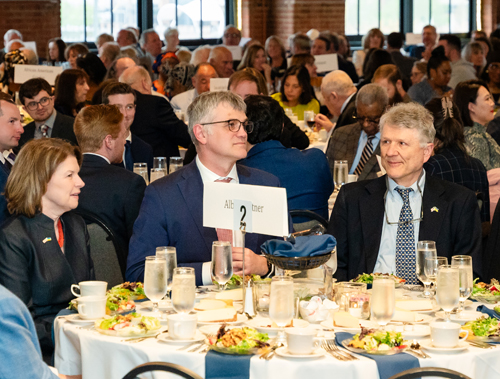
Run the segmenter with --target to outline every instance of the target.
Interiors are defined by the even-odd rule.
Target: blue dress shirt
[[[358,146],[356,155],[353,161],[353,163],[349,172],[349,174],[354,174],[354,172],[357,166],[358,165],[364,149],[368,141],[368,136],[365,131],[362,130],[360,137],[358,141]],[[374,152],[377,147],[380,141],[380,132],[378,132],[372,140],[373,150]]]

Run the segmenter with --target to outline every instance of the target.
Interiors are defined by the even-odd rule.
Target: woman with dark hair
[[[429,175],[433,175],[445,180],[459,184],[468,188],[477,193],[482,193],[483,204],[481,208],[481,222],[490,222],[489,187],[486,169],[480,160],[472,157],[468,155],[465,145],[464,129],[458,107],[453,103],[449,97],[433,98],[424,106],[433,116],[436,133],[435,140],[434,155],[424,164],[424,168]]]
[[[487,84],[490,91],[496,103],[500,103],[500,52],[496,51],[492,51],[487,58],[487,62],[485,68],[481,77]]]
[[[372,82],[373,76],[377,69],[382,66],[388,64],[394,64],[391,54],[385,50],[381,49],[373,49],[369,51],[366,57],[366,63],[364,69],[363,75],[363,79],[357,86],[358,91],[365,85]]]
[[[488,170],[496,168],[500,168],[500,147],[490,135],[486,131],[486,126],[494,117],[494,101],[485,82],[478,80],[470,80],[459,83],[455,89],[454,97],[454,101],[461,113],[461,117],[465,128],[465,138],[467,150],[471,156],[480,160]]]
[[[85,105],[86,97],[89,90],[88,81],[89,83],[89,78],[85,71],[78,69],[69,69],[64,71],[56,78],[55,95],[54,105],[57,112],[73,117],[75,117],[80,109]]]
[[[100,58],[96,55],[92,53],[88,53],[82,57],[77,58],[77,66],[86,72],[89,78],[88,85],[90,90],[87,92],[86,99],[89,102],[91,102],[93,96],[96,91],[106,75],[107,71],[106,68]]]
[[[423,105],[435,97],[441,97],[449,94],[452,89],[448,86],[451,76],[451,65],[449,59],[444,54],[444,48],[438,47],[432,51],[432,55],[427,64],[427,77],[420,82],[412,85],[408,91],[408,94],[412,100]]]
[[[303,66],[292,66],[287,69],[283,78],[280,92],[276,93],[271,96],[278,101],[282,108],[291,108],[293,113],[296,114],[299,120],[304,120],[304,111],[314,111],[315,114],[319,113],[320,105],[318,101],[314,97],[314,92],[310,82],[310,77],[307,69]]]
[[[62,39],[58,38],[53,38],[49,40],[47,47],[47,64],[51,66],[58,66],[67,60],[64,55],[66,47],[66,43]]]
[[[75,44],[68,45],[64,53],[64,55],[67,61],[65,65],[63,65],[64,70],[65,69],[76,69],[78,68],[76,62],[77,58],[86,54],[89,53],[88,47],[81,43],[73,43]]]

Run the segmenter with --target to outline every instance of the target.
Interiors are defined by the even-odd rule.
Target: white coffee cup
[[[74,284],[71,287],[71,291],[73,295],[77,297],[84,296],[106,296],[107,285],[108,283],[104,281],[81,281],[78,285]],[[76,293],[74,289],[78,288],[80,293]]]
[[[101,318],[106,315],[106,296],[82,296],[77,299],[77,307],[80,318],[88,320]]]
[[[431,339],[433,346],[437,347],[446,348],[451,348],[456,347],[459,343],[459,341],[465,340],[468,336],[468,331],[461,329],[461,325],[457,323],[451,322],[434,322],[430,324],[431,332]],[[466,333],[465,337],[460,338],[459,333],[464,332]]]
[[[288,353],[296,355],[304,355],[313,353],[314,347],[314,338],[317,334],[317,330],[310,328],[288,328],[285,330],[288,348]]]
[[[197,323],[197,316],[188,314],[174,314],[168,316],[168,333],[170,338],[176,340],[184,340],[193,339],[195,335],[196,331]]]

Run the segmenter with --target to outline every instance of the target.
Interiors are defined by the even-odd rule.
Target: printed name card
[[[208,227],[239,230],[241,222],[246,222],[246,232],[264,234],[282,237],[289,234],[286,190],[283,188],[214,182],[204,184],[203,213],[203,226]]]
[[[229,78],[211,78],[210,81],[210,92],[222,91],[226,91],[228,90],[228,86]]]
[[[405,37],[406,39],[406,46],[422,44],[422,36],[421,34],[411,33],[406,33]]]
[[[225,47],[232,53],[232,57],[234,61],[240,61],[242,57],[242,50],[241,46],[230,46],[222,45]]]
[[[55,85],[55,80],[57,76],[63,71],[62,67],[54,66],[25,65],[14,65],[14,83],[21,84],[32,78],[42,78],[46,80],[50,85]]]
[[[338,59],[337,54],[326,54],[324,55],[318,55],[314,56],[315,60],[315,64],[317,67],[317,72],[328,72],[338,70]]]

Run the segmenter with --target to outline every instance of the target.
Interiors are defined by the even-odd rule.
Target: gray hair
[[[23,38],[22,33],[15,29],[9,29],[4,35],[4,40],[11,40],[11,38],[13,35],[17,35],[19,40],[23,40]]]
[[[463,59],[470,62],[471,57],[472,53],[483,52],[484,52],[483,49],[482,45],[478,42],[470,42],[463,48],[462,55],[462,59]]]
[[[378,104],[380,111],[386,108],[389,102],[387,92],[384,88],[377,84],[370,83],[362,87],[358,93],[356,100],[356,107],[360,104],[367,106]]]
[[[165,40],[171,35],[175,33],[178,35],[179,35],[179,32],[177,28],[173,27],[168,27],[164,32],[164,36]]]
[[[114,42],[114,37],[111,35],[107,33],[102,33],[96,38],[95,43],[98,49],[100,47],[105,43],[108,42]]]
[[[157,34],[155,30],[156,29],[151,28],[143,31],[140,37],[139,42],[141,46],[142,47],[145,43],[146,45],[147,40],[147,36],[154,33]]]
[[[340,96],[349,96],[352,92],[353,88],[355,90],[356,88],[348,74],[341,70],[337,70],[331,72],[324,77],[321,86],[321,91],[325,94],[329,94],[333,92]]]
[[[433,143],[435,136],[435,129],[433,123],[433,116],[425,107],[417,103],[411,102],[409,103],[400,103],[390,108],[380,119],[380,132],[383,133],[383,129],[386,123],[399,128],[416,129],[419,133],[420,144],[423,148],[429,143]]]
[[[214,111],[220,104],[225,103],[237,111],[240,111],[246,113],[246,105],[243,99],[229,91],[219,91],[215,92],[205,92],[196,97],[187,109],[187,113],[189,121],[188,127],[188,131],[195,146],[198,146],[198,141],[195,136],[193,129],[194,125],[206,122],[212,122],[215,116]],[[211,126],[205,126],[208,134],[211,134]]]

